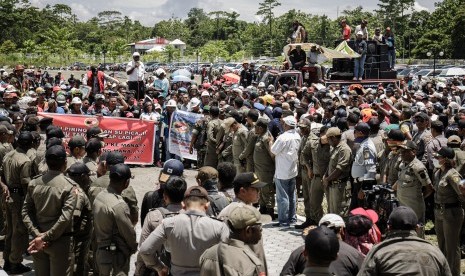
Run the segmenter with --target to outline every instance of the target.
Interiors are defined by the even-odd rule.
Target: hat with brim
[[[379,219],[378,215],[375,211],[370,209],[366,209],[366,210],[360,207],[355,209],[349,212],[353,215],[361,215],[366,217],[370,219],[373,223],[377,223]]]
[[[183,174],[184,170],[184,166],[181,161],[180,161],[176,159],[170,159],[165,162],[161,173],[159,179],[160,182],[162,182],[166,183],[171,176],[177,176],[181,177]]]
[[[258,177],[253,173],[252,172],[248,172],[246,173],[241,173],[236,176],[233,182],[233,186],[236,187],[248,188],[250,187],[260,189],[258,188],[262,188],[267,185],[267,183],[260,181]]]

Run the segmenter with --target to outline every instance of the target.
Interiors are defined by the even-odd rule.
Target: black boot
[[[260,205],[259,210],[260,213],[263,214],[268,214],[268,212],[266,206],[264,206]]]
[[[305,222],[299,225],[295,225],[295,229],[304,229],[312,225],[315,225],[314,221],[311,219],[307,218]]]
[[[267,214],[271,216],[272,220],[276,220],[277,218],[277,216],[274,212],[274,208],[266,208],[266,213],[264,214]]]
[[[9,260],[8,259],[4,259],[4,264],[3,269],[7,272],[9,272],[11,268],[11,264]]]
[[[11,268],[9,272],[9,274],[22,274],[28,272],[32,270],[31,268],[26,266],[21,263],[11,263]]]

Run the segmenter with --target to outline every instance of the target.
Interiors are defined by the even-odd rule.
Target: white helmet
[[[160,68],[158,68],[155,72],[156,75],[159,76],[162,74],[165,74],[166,76],[166,73],[164,69]]]

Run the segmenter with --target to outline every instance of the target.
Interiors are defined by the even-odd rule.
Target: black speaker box
[[[390,69],[389,66],[389,62],[385,61],[383,61],[379,63],[379,70],[382,71],[388,71]]]
[[[376,42],[374,41],[366,41],[367,45],[367,55],[377,55],[378,53],[378,49],[377,45],[378,46]]]
[[[346,72],[348,73],[340,72],[336,72],[331,74],[331,80],[352,80],[353,78],[353,72]]]
[[[333,59],[333,71],[336,72],[353,72],[354,64],[353,59]]]
[[[382,79],[396,79],[397,77],[397,71],[393,70],[394,71],[380,71],[379,78]]]
[[[378,47],[378,55],[382,55],[387,54],[388,50],[388,46],[385,44],[379,44]]]
[[[365,79],[379,79],[379,72],[380,72],[378,68],[367,68],[369,69],[365,69]]]
[[[382,54],[380,55],[379,56],[379,61],[382,62],[389,62],[389,58],[387,54]]]
[[[367,55],[366,59],[365,60],[365,69],[372,68],[380,69],[379,68],[379,56],[375,55]]]

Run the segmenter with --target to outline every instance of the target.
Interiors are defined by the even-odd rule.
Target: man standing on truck
[[[321,82],[323,78],[322,75],[322,70],[321,65],[318,64],[318,61],[319,55],[323,53],[324,52],[322,48],[318,46],[318,47],[315,45],[313,45],[308,53],[307,60],[309,64],[309,66],[315,67],[316,68],[318,80]]]
[[[291,70],[299,70],[305,65],[306,61],[306,55],[305,51],[302,50],[301,45],[296,45],[294,50],[292,44],[289,49],[288,54],[291,65]]]

